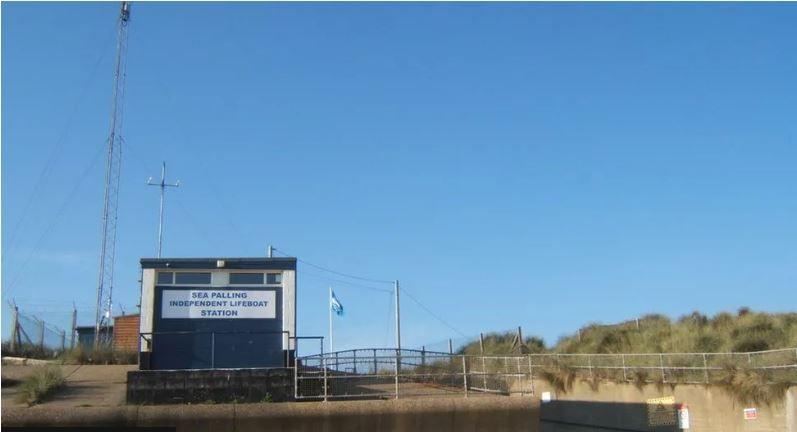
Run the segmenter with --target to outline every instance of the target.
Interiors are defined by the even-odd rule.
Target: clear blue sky
[[[746,306],[771,311],[794,310],[797,273],[797,4],[305,4],[135,3],[130,33],[125,148],[119,217],[116,299],[130,311],[138,304],[138,258],[155,255],[158,190],[144,185],[164,161],[182,186],[168,195],[164,256],[262,256],[270,243],[317,265],[379,279],[400,279],[407,291],[465,335],[522,325],[526,334],[542,335],[549,342],[587,322],[615,322],[653,311],[675,316],[697,309],[710,313]],[[118,3],[3,3],[2,8],[2,296],[66,326],[72,301],[81,309],[81,324],[93,322],[103,176],[101,154],[107,130]],[[338,348],[392,344],[389,295],[332,282],[348,313],[336,324]],[[301,334],[325,334],[328,278],[304,265],[299,276],[299,328]],[[436,342],[457,335],[407,298],[402,301],[405,346]]]

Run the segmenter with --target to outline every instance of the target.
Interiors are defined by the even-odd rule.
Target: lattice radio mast
[[[105,180],[104,199],[102,221],[102,237],[99,262],[94,347],[98,347],[102,339],[108,337],[108,328],[111,318],[116,238],[118,200],[121,163],[123,113],[126,67],[126,56],[131,3],[124,0],[121,5],[118,21],[118,31],[117,52],[115,64],[113,96],[112,95]]]

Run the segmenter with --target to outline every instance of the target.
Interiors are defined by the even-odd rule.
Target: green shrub
[[[56,366],[37,367],[30,376],[26,377],[19,387],[19,392],[16,398],[17,402],[25,403],[32,405],[40,402],[64,384],[65,380],[62,374],[60,367]]]

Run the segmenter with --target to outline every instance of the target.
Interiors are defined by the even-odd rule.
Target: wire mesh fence
[[[12,327],[10,339],[3,344],[3,355],[21,356],[35,358],[52,358],[56,357],[66,350],[71,348],[74,343],[74,332],[65,330],[34,315],[21,312],[16,306],[12,310]]]
[[[555,374],[563,372],[586,378],[614,380],[618,382],[653,383],[711,383],[719,379],[727,368],[743,368],[766,372],[774,379],[797,382],[797,348],[746,353],[673,353],[651,354],[531,354],[506,356],[453,354],[426,350],[400,350],[385,348],[381,349],[363,349],[335,352],[297,358],[295,366],[295,398],[300,399],[388,398],[449,395],[470,396],[489,394],[535,394],[535,380],[548,379]]]

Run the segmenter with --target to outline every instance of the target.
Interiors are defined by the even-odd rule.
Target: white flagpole
[[[329,299],[328,303],[329,315],[329,344],[330,352],[334,352],[333,343],[333,325],[332,302],[332,288],[333,287],[329,286]]]

